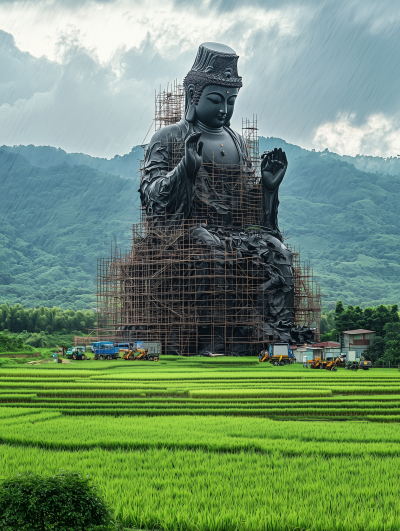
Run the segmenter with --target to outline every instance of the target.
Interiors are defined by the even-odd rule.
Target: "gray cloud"
[[[356,113],[356,122],[361,123],[371,114],[381,112],[389,115],[400,111],[399,91],[400,71],[396,66],[400,61],[399,30],[389,38],[385,33],[371,34],[368,20],[356,24],[351,16],[351,9],[338,10],[335,3],[330,3],[314,13],[304,30],[294,38],[284,38],[274,33],[253,35],[247,45],[255,51],[250,61],[245,64],[245,71],[251,79],[247,89],[252,106],[256,101],[262,132],[284,137],[300,144],[310,142],[316,127],[322,123],[333,120],[340,113]],[[251,112],[250,105],[245,105],[242,110]]]
[[[212,4],[215,16],[220,18],[222,28],[225,14],[251,5],[259,11],[259,21],[263,21],[271,10],[279,10],[281,21],[294,24],[292,30],[285,32],[277,21],[260,30],[250,29],[238,14],[237,22],[218,35],[218,40],[245,51],[238,64],[245,83],[238,99],[234,125],[239,129],[241,116],[258,114],[260,133],[266,136],[280,136],[291,142],[310,147],[316,132],[323,124],[332,123],[351,115],[351,126],[363,128],[373,114],[381,114],[389,118],[400,116],[399,82],[400,38],[400,15],[396,0],[381,0],[378,11],[373,0],[333,1],[292,0],[287,2],[255,0],[245,3],[234,0],[220,0]],[[100,63],[94,54],[72,40],[59,41],[64,53],[59,63],[32,56],[16,47],[11,35],[0,31],[0,143],[30,143],[60,146],[69,151],[80,151],[95,155],[108,156],[129,151],[132,145],[141,142],[152,121],[154,90],[177,78],[182,80],[194,60],[196,49],[192,44],[181,48],[182,42],[171,34],[168,52],[160,50],[157,44],[158,35],[149,33],[139,48],[119,48],[109,62]],[[193,9],[206,10],[209,3],[175,0],[174,5],[180,8],[181,24],[185,25],[185,13]],[[334,130],[337,138],[338,128],[333,126],[318,137],[329,144],[329,131]],[[382,135],[371,135],[385,145],[381,149],[390,149]],[[75,3],[67,0],[53,4],[62,4],[73,9]]]
[[[61,72],[61,66],[51,62],[44,58],[37,59],[33,57],[28,53],[21,52],[15,44],[13,36],[5,32],[0,30],[0,105],[4,104],[13,105],[20,99],[28,99],[36,92],[45,92],[51,89],[59,77]]]

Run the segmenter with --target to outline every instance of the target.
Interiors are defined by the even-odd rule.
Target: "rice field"
[[[365,531],[398,530],[400,526],[400,373],[395,369],[375,369],[355,373],[341,368],[336,372],[306,369],[301,366],[275,367],[250,358],[204,359],[164,358],[158,363],[85,361],[70,364],[0,370],[0,477],[27,472],[55,473],[62,469],[89,474],[100,487],[126,529],[197,531]]]

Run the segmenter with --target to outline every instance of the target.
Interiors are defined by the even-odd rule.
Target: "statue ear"
[[[196,119],[196,106],[193,102],[193,98],[195,90],[195,89],[194,85],[190,84],[187,90],[187,96],[186,117],[186,121],[190,123],[194,123]]]
[[[190,104],[189,102],[188,108],[186,114],[186,121],[190,123],[194,123],[196,119],[196,108],[195,104]]]

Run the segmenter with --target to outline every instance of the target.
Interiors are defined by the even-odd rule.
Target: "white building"
[[[375,331],[361,329],[355,330],[343,331],[343,352],[349,352],[354,351],[356,358],[359,358],[369,346],[376,335]]]

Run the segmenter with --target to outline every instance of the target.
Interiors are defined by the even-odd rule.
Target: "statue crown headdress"
[[[238,74],[237,66],[238,56],[233,49],[223,44],[207,42],[200,45],[198,51],[194,64],[184,80],[185,89],[191,84],[195,85],[194,103],[197,103],[205,86],[213,84],[240,88],[242,85],[242,79]]]

